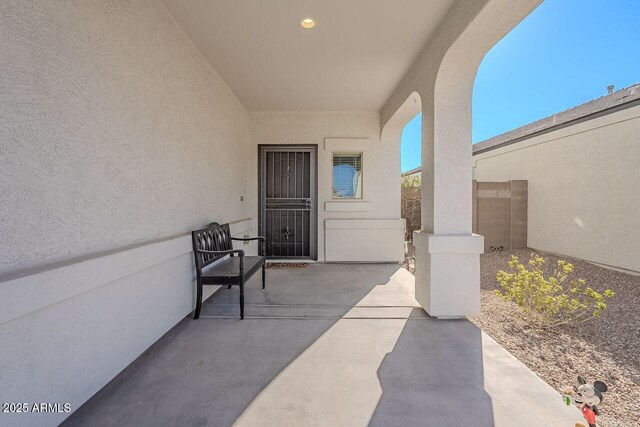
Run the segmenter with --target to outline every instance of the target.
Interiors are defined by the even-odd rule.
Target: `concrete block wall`
[[[525,180],[514,180],[509,182],[511,186],[510,209],[511,216],[510,221],[510,248],[522,248],[527,247],[527,231],[528,209],[528,182]]]
[[[473,182],[473,232],[484,236],[484,251],[503,250],[527,247],[527,180],[514,180],[505,182]]]

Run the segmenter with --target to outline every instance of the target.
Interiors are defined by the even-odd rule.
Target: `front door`
[[[317,259],[316,160],[316,146],[260,146],[260,215],[259,228],[260,234],[266,237],[266,256],[272,258],[295,259]]]

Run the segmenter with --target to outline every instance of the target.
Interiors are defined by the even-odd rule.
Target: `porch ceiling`
[[[271,110],[281,111],[294,110],[379,110],[452,4],[454,0],[403,0],[399,1],[343,0],[190,0],[162,0],[172,15],[247,108],[252,111]],[[313,30],[303,30],[299,24],[300,18],[312,16],[319,23]]]

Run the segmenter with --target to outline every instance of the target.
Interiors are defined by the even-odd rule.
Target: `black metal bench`
[[[237,238],[231,237],[229,224],[220,224],[213,222],[203,229],[192,231],[192,238],[197,278],[197,288],[196,305],[193,318],[198,319],[200,315],[202,303],[203,285],[227,285],[230,289],[234,284],[240,287],[240,318],[244,319],[244,284],[253,274],[262,268],[262,288],[265,289],[265,259],[261,256],[245,256],[244,250],[233,250],[232,241],[245,241],[258,240],[263,246],[267,240],[262,236],[251,238]],[[207,269],[205,268],[219,260],[219,262]]]

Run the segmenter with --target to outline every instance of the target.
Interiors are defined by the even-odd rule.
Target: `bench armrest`
[[[248,241],[257,240],[261,243],[262,247],[262,255],[265,256],[266,254],[266,238],[263,236],[256,236],[258,237],[246,238],[231,237],[231,240],[242,241]]]
[[[258,236],[258,237],[247,238],[243,238],[231,237],[231,240],[245,241],[258,240],[263,241],[261,242],[266,242],[266,238],[262,236]]]
[[[200,253],[216,255],[228,255],[236,253],[242,258],[245,254],[244,250],[235,250],[217,251],[213,251],[197,249],[195,250],[199,253]]]

